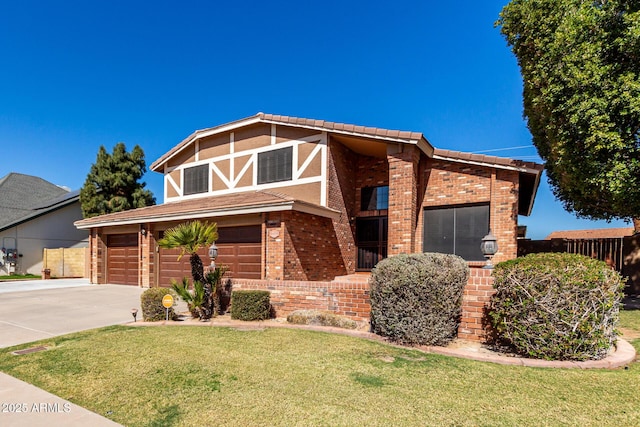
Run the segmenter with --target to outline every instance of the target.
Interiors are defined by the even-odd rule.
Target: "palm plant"
[[[197,252],[200,248],[209,246],[218,238],[217,227],[216,223],[208,223],[195,220],[179,224],[165,231],[163,238],[158,241],[159,247],[171,249],[176,248],[182,249],[177,259],[179,260],[186,254],[190,254],[190,262],[193,281],[204,284],[204,298],[202,304],[202,313],[201,318],[205,320],[209,319],[213,313],[213,306],[212,283],[207,282],[204,272],[204,267],[201,259]]]
[[[177,293],[180,298],[187,303],[189,310],[193,317],[200,318],[203,316],[202,307],[204,300],[204,285],[198,281],[193,282],[193,290],[188,289],[190,286],[188,277],[183,277],[182,282],[178,282],[172,279],[171,284],[172,289]]]

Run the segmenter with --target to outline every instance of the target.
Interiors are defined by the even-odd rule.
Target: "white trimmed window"
[[[264,152],[258,154],[258,171],[257,184],[263,184],[291,180],[292,178],[292,171],[293,149],[292,147],[285,148]]]
[[[203,193],[207,192],[209,187],[209,166],[205,164],[184,169],[184,188],[183,195],[189,195]]]

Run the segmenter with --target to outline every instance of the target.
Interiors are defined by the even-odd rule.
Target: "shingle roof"
[[[251,191],[218,196],[203,197],[179,202],[170,202],[162,204],[88,218],[75,222],[76,227],[83,229],[98,226],[118,225],[189,219],[271,211],[294,210],[314,213],[325,216],[332,217],[338,215],[337,211],[295,199],[279,193],[267,191]]]
[[[38,177],[17,173],[10,173],[0,180],[0,231],[33,217],[41,215],[49,209],[53,209],[67,202],[71,202],[74,197],[78,198],[78,193],[71,193],[67,190]]]
[[[450,160],[456,160],[468,163],[472,163],[489,165],[497,167],[511,168],[534,173],[539,173],[544,169],[544,165],[533,162],[529,162],[501,157],[477,154],[435,148],[434,151],[434,158],[438,158]]]
[[[609,228],[599,229],[577,230],[555,231],[548,235],[544,240],[559,239],[557,238],[568,239],[595,239],[618,238],[630,236],[634,234],[634,230],[631,226],[630,228]]]
[[[327,121],[261,113],[257,113],[256,115],[221,125],[196,131],[190,135],[150,165],[151,170],[158,171],[164,163],[196,139],[255,123],[269,123],[306,128],[358,137],[364,137],[387,140],[392,142],[417,144],[422,149],[427,151],[431,154],[433,147],[420,132],[393,130]]]

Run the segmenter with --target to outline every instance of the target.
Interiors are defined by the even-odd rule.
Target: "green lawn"
[[[0,275],[0,281],[7,280],[16,280],[35,279],[41,279],[41,275],[25,274],[14,274],[12,275]]]
[[[414,426],[434,425],[477,426],[551,425],[592,426],[640,426],[640,363],[636,362],[626,370],[540,369],[490,364],[424,353],[360,339],[325,333],[277,328],[249,331],[224,328],[191,326],[143,327],[116,326],[40,341],[54,347],[47,351],[19,356],[9,354],[22,346],[0,350],[0,370],[24,380],[127,426],[312,426]],[[624,328],[640,329],[640,311],[624,313]],[[640,351],[640,340],[633,340],[636,349]]]

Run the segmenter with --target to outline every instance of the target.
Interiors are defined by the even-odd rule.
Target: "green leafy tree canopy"
[[[517,58],[523,79],[524,113],[538,153],[545,160],[548,178],[554,193],[568,211],[589,219],[640,219],[640,0],[514,0],[504,7],[496,24]]]
[[[113,149],[113,153],[109,154],[102,145],[99,149],[96,161],[93,165],[80,192],[80,200],[83,214],[85,218],[116,212],[153,205],[155,204],[155,199],[151,191],[145,188],[146,184],[139,181],[146,171],[146,165],[143,151],[137,144],[129,154],[124,143],[117,143]]]

